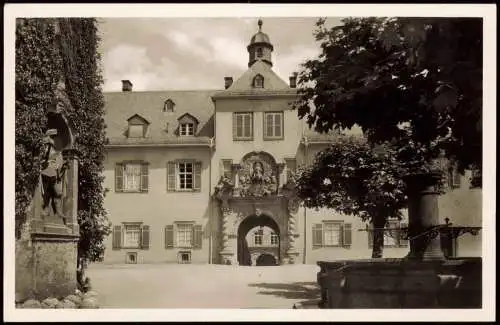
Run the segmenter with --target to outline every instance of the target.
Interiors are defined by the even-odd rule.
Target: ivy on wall
[[[16,36],[16,221],[17,229],[22,224],[38,180],[40,168],[40,148],[47,121],[45,115],[47,109],[54,99],[54,90],[59,77],[63,76],[71,106],[66,109],[65,113],[74,135],[75,147],[79,150],[78,201],[78,221],[80,228],[80,241],[78,247],[79,267],[84,268],[87,263],[102,260],[104,249],[103,240],[110,232],[110,225],[103,204],[105,190],[102,185],[105,136],[104,103],[101,86],[103,81],[100,66],[100,57],[97,51],[99,40],[97,33],[97,21],[92,18],[65,18],[47,19],[19,19],[17,23]]]

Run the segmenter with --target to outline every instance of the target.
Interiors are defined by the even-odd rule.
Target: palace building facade
[[[296,97],[296,73],[286,83],[273,70],[273,45],[259,22],[259,30],[251,39],[247,49],[249,55],[248,70],[235,80],[230,77],[224,77],[224,90],[167,91],[133,91],[132,81],[124,80],[121,92],[104,93],[108,141],[103,186],[109,190],[105,198],[105,207],[112,224],[112,234],[105,240],[106,250],[103,263],[215,263],[237,265],[255,265],[311,263],[321,260],[369,258],[371,253],[369,226],[356,217],[343,215],[328,209],[307,209],[301,206],[294,193],[294,174],[298,167],[312,164],[316,153],[330,145],[339,135],[323,135],[310,130],[291,105]],[[439,200],[441,219],[450,218],[454,224],[481,226],[481,190],[469,189],[470,172],[464,176],[455,173],[448,179],[452,189]],[[464,235],[454,243],[451,255],[478,256],[481,252],[481,236]],[[408,251],[408,242],[395,231],[388,231],[385,240],[384,257],[403,257]],[[390,221],[390,228],[406,227],[407,220]]]

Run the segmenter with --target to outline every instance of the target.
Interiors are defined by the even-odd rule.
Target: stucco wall
[[[176,262],[179,249],[175,248],[171,249],[165,249],[165,226],[172,224],[177,221],[192,221],[203,226],[203,236],[202,249],[192,249],[192,263],[205,263],[209,262],[210,238],[210,206],[209,202],[210,174],[210,153],[208,149],[172,148],[136,148],[124,149],[108,149],[105,163],[104,182],[104,187],[110,190],[106,195],[104,203],[110,219],[115,226],[125,222],[142,222],[150,227],[150,246],[148,250],[142,250],[122,249],[116,250],[112,248],[112,234],[106,239],[105,244],[107,248],[104,259],[105,263],[125,263],[126,252],[137,252],[138,263],[151,263]],[[201,192],[167,192],[167,162],[175,159],[195,159],[202,162],[201,182]],[[120,193],[115,191],[115,164],[124,160],[143,160],[149,163],[149,191],[145,193]]]

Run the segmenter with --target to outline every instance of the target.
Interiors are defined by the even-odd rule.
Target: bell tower
[[[249,55],[249,60],[248,67],[251,67],[254,63],[258,61],[262,61],[272,67],[272,56],[273,46],[270,41],[269,37],[266,33],[262,32],[262,27],[263,23],[261,19],[258,19],[258,25],[259,31],[253,35],[247,48]]]

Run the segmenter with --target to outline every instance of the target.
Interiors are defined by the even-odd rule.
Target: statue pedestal
[[[61,298],[74,293],[77,286],[76,272],[77,264],[77,246],[79,236],[73,234],[49,233],[45,232],[43,233],[31,233],[30,238],[25,238],[21,239],[16,242],[16,301],[23,301],[29,299],[33,299],[42,300],[48,297]]]

